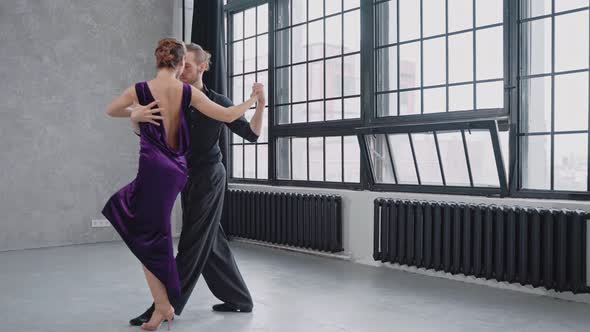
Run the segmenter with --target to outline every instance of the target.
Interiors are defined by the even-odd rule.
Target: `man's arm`
[[[241,137],[250,142],[256,142],[258,139],[260,131],[262,124],[262,113],[264,110],[264,106],[260,107],[257,105],[256,113],[252,119],[252,123],[258,115],[259,119],[260,117],[258,127],[258,133],[255,132],[252,124],[243,116],[230,123],[226,123],[227,127],[234,133]],[[220,95],[220,100],[216,101],[226,108],[233,105],[231,100],[224,96]]]

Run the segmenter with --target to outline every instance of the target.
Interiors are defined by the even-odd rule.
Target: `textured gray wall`
[[[154,74],[153,49],[158,39],[172,34],[173,1],[163,0],[44,0],[0,0],[0,191],[0,251],[5,250],[102,241],[119,239],[112,228],[91,228],[91,219],[104,219],[99,212],[109,196],[135,176],[138,156],[138,139],[130,130],[128,121],[105,117],[105,107],[115,95],[134,82],[150,78]]]

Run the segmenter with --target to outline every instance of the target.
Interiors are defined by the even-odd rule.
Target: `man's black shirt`
[[[249,122],[242,116],[236,120],[230,123],[224,123],[213,119],[200,112],[191,106],[188,111],[187,118],[189,123],[190,139],[190,148],[187,157],[187,161],[189,169],[195,168],[200,166],[217,163],[222,161],[222,154],[219,145],[219,141],[222,125],[226,125],[234,133],[240,136],[250,142],[257,142],[258,136],[251,129]],[[203,92],[214,102],[224,107],[228,107],[233,106],[232,101],[228,98],[211,90],[204,86]]]

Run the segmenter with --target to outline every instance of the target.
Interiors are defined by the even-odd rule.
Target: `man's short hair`
[[[208,71],[210,67],[211,63],[211,59],[212,55],[207,51],[205,51],[200,45],[193,43],[189,43],[191,44],[186,44],[186,48],[188,52],[193,52],[195,55],[196,60],[198,64],[204,63],[208,64],[207,65],[205,70]]]

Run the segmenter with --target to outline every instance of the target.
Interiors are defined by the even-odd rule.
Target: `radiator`
[[[303,248],[329,252],[342,252],[342,215],[341,211],[342,203],[341,197],[328,195],[317,195],[279,192],[261,192],[230,189],[226,194],[224,229],[231,236]]]
[[[586,221],[589,217],[588,213],[580,211],[540,209],[486,205],[399,200],[377,199],[374,203],[374,260],[484,278],[561,291],[571,291],[575,293],[588,293],[586,283]]]

